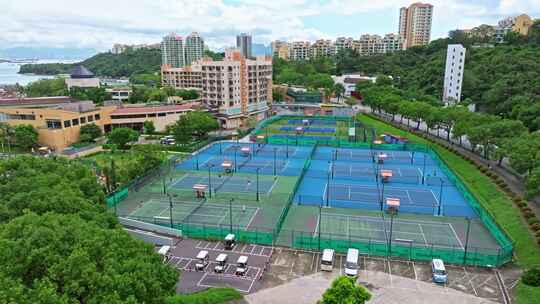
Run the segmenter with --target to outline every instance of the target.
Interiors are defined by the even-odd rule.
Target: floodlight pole
[[[289,135],[287,131],[286,140],[286,158],[290,157],[289,156],[288,145],[289,147],[288,141]]]
[[[167,194],[167,195],[169,199],[169,208],[170,224],[170,228],[173,228],[173,222],[172,211],[173,207],[172,198],[170,194]]]
[[[444,181],[441,179],[440,189],[439,196],[438,212],[438,216],[442,215],[441,214],[442,198],[442,194]]]
[[[415,151],[412,151],[411,154],[411,165],[415,164],[414,163],[414,159]]]
[[[468,247],[469,241],[470,230],[471,220],[469,217],[466,217],[467,223],[467,229],[465,245],[464,250],[464,256],[463,263],[465,264],[467,256]]]
[[[237,172],[237,150],[239,149],[235,148],[234,161],[234,172]]]
[[[274,147],[273,152],[274,150],[274,157],[273,170],[274,178],[276,175],[276,149],[278,148]]]
[[[422,184],[426,183],[425,182],[425,178],[426,164],[426,153],[424,153],[423,162],[422,178]]]
[[[219,143],[219,150],[220,148],[219,152],[220,150],[220,155],[224,154],[222,152],[222,142]]]
[[[196,170],[199,170],[199,153],[196,153]]]
[[[381,178],[381,181],[382,189],[380,203],[380,210],[383,211],[384,197],[384,190],[385,184],[383,178]]]
[[[323,204],[319,205],[319,215],[318,232],[318,249],[320,252],[321,248],[321,234],[322,216],[322,205]]]
[[[329,203],[330,187],[330,172],[328,172],[327,175],[327,181],[326,202],[326,206],[329,207]],[[329,163],[330,165],[330,160]]]
[[[231,234],[233,230],[232,227],[232,203],[234,200],[234,198],[231,198],[229,202],[229,212],[230,228],[230,232]]]
[[[392,212],[391,215],[390,232],[390,234],[388,242],[388,248],[389,252],[388,257],[390,257],[392,252],[392,242],[393,226],[394,212]]]
[[[117,204],[116,193],[113,193],[113,197],[114,211],[115,216],[117,216]]]
[[[209,197],[212,198],[212,192],[211,175],[211,168],[214,166],[209,164],[208,167],[208,176],[209,192]]]
[[[256,168],[256,201],[259,201],[259,172],[260,168]]]

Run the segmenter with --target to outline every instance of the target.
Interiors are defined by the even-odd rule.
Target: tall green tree
[[[89,124],[88,124],[81,126],[80,131],[80,141],[83,142],[91,142],[98,138],[102,135],[102,131],[100,127],[93,123]]]
[[[138,140],[139,133],[129,128],[121,127],[120,128],[116,128],[111,131],[108,136],[110,143],[117,145],[119,148],[124,149],[126,148],[129,142],[133,142]]]
[[[171,127],[172,133],[174,134],[175,138],[178,143],[187,143],[192,136],[198,139],[201,139],[207,136],[209,132],[219,129],[218,121],[209,113],[200,111],[192,111],[181,116],[177,122]]]
[[[62,78],[56,78],[52,79],[44,79],[35,81],[28,84],[24,89],[24,93],[29,97],[59,96],[64,96],[68,95],[67,85],[65,84],[65,80]]]
[[[163,303],[166,297],[173,294],[178,274],[172,267],[162,263],[162,258],[155,252],[153,247],[134,238],[120,228],[111,229],[94,222],[86,221],[75,215],[62,215],[51,213],[40,216],[33,213],[28,213],[11,221],[0,228],[0,258],[3,262],[3,266],[0,270],[1,276],[16,282],[16,288],[22,292],[15,295],[14,303],[23,303],[26,296],[38,292],[46,296],[51,300],[69,303]]]
[[[143,123],[144,133],[147,134],[151,134],[155,132],[155,129],[154,122],[150,120],[148,120]]]
[[[357,284],[355,278],[350,278],[345,276],[341,276],[334,280],[330,288],[326,290],[322,297],[321,304],[362,304],[367,302],[371,298],[371,294],[362,286]]]
[[[38,137],[38,133],[36,129],[31,125],[18,125],[14,128],[13,137],[16,145],[28,151],[33,145],[34,147],[37,143]]]
[[[529,173],[530,174],[533,169],[540,167],[540,132],[535,132],[531,133],[524,134],[516,139],[511,145],[511,148],[509,152],[509,159],[511,167],[520,173],[524,174]]]

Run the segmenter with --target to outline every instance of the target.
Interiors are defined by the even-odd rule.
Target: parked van
[[[443,262],[441,259],[433,259],[431,263],[432,269],[432,276],[433,280],[435,283],[439,283],[446,284],[448,281],[447,273]]]
[[[248,257],[246,256],[240,256],[237,261],[236,275],[244,276],[248,269]]]
[[[322,253],[321,262],[321,270],[326,271],[331,271],[333,270],[334,258],[334,250],[332,249],[324,249]]]
[[[235,239],[235,235],[233,234],[227,234],[225,238],[225,249],[228,250],[232,250],[236,244]]]
[[[346,260],[346,264],[344,265],[345,269],[345,274],[348,276],[356,277],[358,274],[358,267],[359,249],[349,248],[347,252]]]
[[[169,259],[169,252],[171,247],[167,245],[163,245],[158,251],[158,255],[159,254],[163,256],[163,261],[164,263],[168,261]]]
[[[216,273],[220,273],[224,272],[226,266],[227,258],[227,254],[222,253],[217,256],[216,260],[215,260],[217,264],[214,268],[214,270]]]
[[[199,252],[196,257],[196,265],[195,263],[196,270],[201,271],[208,265],[209,259],[208,251],[204,250],[203,250]]]

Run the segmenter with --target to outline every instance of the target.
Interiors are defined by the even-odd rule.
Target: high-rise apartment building
[[[288,60],[289,58],[289,43],[277,40],[271,43],[272,55],[275,57],[282,58],[280,59]]]
[[[171,33],[163,38],[161,43],[162,57],[162,64],[170,66],[176,68],[183,67],[185,64],[185,60],[183,40],[181,36],[176,35],[175,33]]]
[[[461,91],[462,87],[465,57],[466,49],[460,44],[450,44],[447,48],[446,64],[445,69],[444,81],[443,96],[443,101],[448,104],[452,104],[460,102],[461,98]]]
[[[310,47],[309,58],[317,58],[330,57],[334,55],[335,53],[334,46],[331,40],[320,39],[313,43]]]
[[[360,37],[359,40],[355,40],[353,43],[353,49],[361,55],[368,55],[381,54],[391,52],[399,51],[403,49],[403,39],[399,35],[393,34],[387,34],[383,37],[377,35],[373,35],[365,34]]]
[[[185,53],[185,65],[190,65],[194,62],[200,59],[204,56],[204,40],[196,31],[186,37],[185,42],[184,55]]]
[[[295,41],[290,44],[289,51],[289,58],[292,60],[308,60],[311,52],[310,43],[306,41],[307,42],[301,41]]]
[[[433,9],[433,5],[425,3],[414,3],[408,7],[403,7],[400,9],[399,26],[399,34],[404,40],[405,45],[404,46],[405,49],[410,47],[424,45],[430,43]]]
[[[246,58],[251,58],[252,56],[252,36],[245,33],[241,34],[236,36],[236,45],[237,49],[239,49],[242,55]]]
[[[254,59],[246,59],[238,49],[228,49],[222,61],[216,61],[206,58],[194,62],[191,67],[179,68],[173,68],[169,66],[162,66],[162,86],[170,86],[180,89],[196,89],[200,92],[203,103],[219,121],[222,128],[233,129],[245,126],[246,119],[254,117],[258,120],[264,119],[269,108],[269,104],[272,100],[272,57],[259,56]]]
[[[336,55],[340,52],[345,49],[353,49],[354,43],[354,39],[352,38],[338,37],[334,43],[334,51]]]

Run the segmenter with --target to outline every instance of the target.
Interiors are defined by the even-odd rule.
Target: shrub
[[[540,223],[540,219],[539,219],[535,216],[533,217],[532,217],[527,220],[528,224],[533,225],[531,224]]]
[[[540,238],[540,231],[537,231],[535,234],[536,237]]]
[[[534,213],[528,213],[530,212],[525,213],[525,211],[523,215],[526,219],[529,219],[535,216]]]
[[[540,286],[540,268],[533,268],[524,272],[522,276],[522,282],[527,285],[536,287]]]
[[[536,232],[537,231],[539,231],[540,229],[540,225],[539,223],[535,223],[531,225],[531,229]]]

